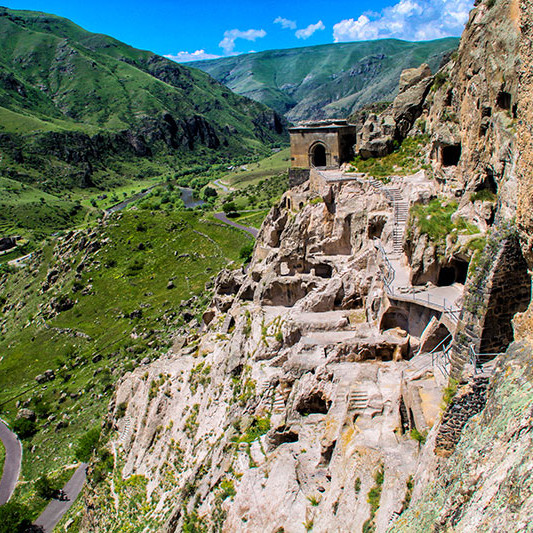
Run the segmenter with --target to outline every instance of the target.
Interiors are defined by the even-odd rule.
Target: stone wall
[[[336,131],[327,132],[325,131],[298,131],[290,133],[291,151],[291,167],[302,168],[309,168],[310,165],[309,154],[310,147],[317,143],[322,143],[326,149],[326,158],[327,166],[335,165],[339,165],[339,146],[338,135]]]
[[[300,185],[309,179],[309,172],[310,172],[309,168],[289,168],[289,186],[291,189]]]
[[[471,345],[477,353],[497,353],[504,352],[513,340],[512,320],[515,314],[525,310],[531,299],[531,281],[516,232],[510,225],[502,223],[488,237],[488,242],[479,260],[471,272],[465,290],[462,316],[458,327],[452,354],[451,376],[455,379],[461,379],[465,365],[469,359],[469,350]]]
[[[533,0],[520,0],[520,18],[522,38],[520,42],[520,57],[522,65],[519,73],[518,106],[517,147],[520,154],[517,164],[518,195],[517,204],[517,224],[523,247],[523,253],[530,269],[533,269],[533,128]],[[528,312],[515,320],[515,326],[517,338],[533,338],[533,305],[530,305]]]
[[[460,438],[463,428],[471,417],[479,413],[485,407],[487,390],[489,378],[485,376],[474,376],[470,382],[460,388],[447,408],[443,415],[438,433],[436,437],[435,448],[435,454],[442,456],[448,456],[452,454]]]

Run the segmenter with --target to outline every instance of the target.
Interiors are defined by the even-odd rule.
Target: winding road
[[[227,218],[227,216],[222,212],[218,213],[215,213],[214,216],[217,220],[236,228],[246,232],[253,236],[256,239],[259,232],[257,228],[245,226],[237,223]]]
[[[63,488],[65,498],[61,500],[57,499],[52,500],[34,523],[34,525],[40,527],[42,532],[51,533],[55,527],[74,502],[81,491],[85,482],[86,478],[87,463],[81,463],[70,479]]]
[[[5,459],[2,477],[0,481],[0,506],[8,502],[14,490],[20,473],[22,456],[22,446],[16,435],[10,430],[4,422],[0,420],[0,438],[5,448]]]

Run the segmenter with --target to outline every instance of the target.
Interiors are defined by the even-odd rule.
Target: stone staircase
[[[409,202],[404,199],[400,189],[398,187],[391,185],[384,185],[383,182],[371,178],[369,182],[374,189],[384,194],[387,199],[392,203],[394,216],[393,221],[393,241],[392,252],[395,254],[403,254],[403,240],[409,212]]]
[[[132,421],[131,417],[127,417],[125,420],[124,428],[123,428],[119,437],[118,441],[122,446],[131,437],[132,431]]]
[[[355,388],[350,391],[348,402],[348,407],[350,411],[357,413],[362,413],[366,408],[368,404],[368,397],[367,392],[359,388]]]
[[[280,413],[284,411],[285,409],[285,402],[281,392],[277,391],[276,391],[273,402],[272,407],[272,413]]]

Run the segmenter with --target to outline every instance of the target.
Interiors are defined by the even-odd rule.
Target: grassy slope
[[[2,10],[0,14],[0,65],[22,82],[29,93],[24,99],[10,91],[8,102],[13,109],[29,111],[47,118],[66,119],[65,127],[81,123],[113,131],[127,129],[144,118],[170,111],[177,118],[206,112],[216,122],[235,127],[239,133],[245,133],[248,139],[258,141],[250,117],[264,109],[233,94],[201,72],[183,67],[149,52],[135,49],[108,36],[88,32],[66,19],[38,12]],[[44,91],[31,90],[32,86],[42,86]],[[4,85],[1,93],[4,98],[8,91]]]
[[[62,199],[56,196],[44,192],[34,187],[0,176],[0,235],[6,235],[22,233],[26,236],[33,236],[42,237],[60,229],[65,229],[83,220],[87,210],[72,200]],[[0,257],[0,262],[4,261],[4,257]]]
[[[224,193],[217,189],[221,197],[219,208],[224,201],[233,201],[238,210],[260,210],[253,213],[243,213],[234,221],[250,226],[259,228],[270,208],[288,188],[288,177],[287,173],[290,155],[288,147],[256,163],[246,164],[246,171],[239,168],[222,176],[221,181],[233,189],[228,193]]]
[[[422,62],[428,62],[434,71],[438,68],[443,52],[457,48],[458,38],[449,38],[434,41],[413,43],[391,39],[361,42],[345,43],[269,51],[207,61],[195,62],[190,65],[204,70],[236,92],[248,96],[268,105],[282,113],[288,112],[287,117],[292,120],[307,118],[318,115],[323,106],[328,105],[327,114],[339,116],[346,116],[355,109],[371,102],[393,99],[402,69],[419,66]]]
[[[34,386],[33,377],[47,369],[54,369],[58,377],[46,387],[40,386],[22,396],[22,400],[31,399],[30,407],[40,410],[37,435],[24,443],[25,450],[35,446],[33,453],[23,455],[23,478],[32,481],[44,473],[58,471],[58,476],[73,460],[73,445],[88,428],[98,425],[106,410],[113,383],[126,370],[134,367],[146,356],[152,357],[168,348],[171,335],[183,324],[179,302],[195,294],[205,294],[204,286],[231,260],[237,260],[240,248],[249,238],[239,231],[200,219],[200,213],[137,210],[115,215],[98,236],[110,242],[93,256],[97,262],[85,269],[81,276],[80,287],[94,287],[89,295],[73,292],[75,269],[85,252],[78,250],[59,261],[52,244],[45,246],[40,264],[9,275],[1,285],[0,294],[13,308],[0,315],[1,332],[0,337],[0,403]],[[43,311],[54,295],[66,295],[78,301],[73,308],[48,319]],[[41,294],[40,290],[49,268],[61,268],[61,263],[71,267],[48,292]],[[29,502],[36,512],[45,504],[34,496],[30,485],[23,485],[17,494],[17,499]],[[3,408],[3,416],[12,421],[17,411],[13,400]],[[57,425],[64,415],[68,417],[66,427],[56,430]],[[142,310],[141,318],[129,318],[129,313]],[[138,272],[131,268],[135,262],[145,265]],[[174,281],[175,289],[166,289],[170,278]],[[94,355],[103,356],[102,360],[93,362]],[[145,245],[145,250],[138,250],[141,242]]]
[[[253,101],[236,95],[201,71],[184,67],[150,52],[135,49],[108,36],[87,32],[66,19],[42,13],[0,8],[0,134],[0,175],[35,185],[48,192],[94,185],[103,189],[127,184],[129,180],[165,174],[196,161],[211,163],[252,153],[265,154],[270,143],[279,144],[286,141],[286,132],[271,110]]]
[[[278,174],[285,173],[290,165],[290,149],[286,148],[256,163],[246,165],[246,171],[240,168],[228,173],[221,178],[221,181],[233,188],[239,189],[251,185],[255,185],[261,180]]]

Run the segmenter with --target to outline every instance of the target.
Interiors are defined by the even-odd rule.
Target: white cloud
[[[325,29],[325,27],[322,21],[320,20],[315,24],[311,24],[305,28],[303,29],[297,30],[295,33],[296,37],[300,39],[306,39],[313,35],[316,31]]]
[[[384,8],[381,12],[363,14],[356,19],[345,19],[334,25],[333,30],[334,41],[339,42],[378,39],[383,38],[395,38],[415,41],[436,39],[448,36],[460,36],[468,19],[469,12],[473,5],[473,0],[401,0],[392,6]]]
[[[227,55],[233,52],[235,47],[235,40],[239,38],[244,39],[250,41],[254,41],[258,38],[262,38],[266,36],[266,31],[262,30],[264,29],[259,30],[251,29],[243,31],[236,29],[224,31],[224,38],[219,44],[220,47],[223,48]]]
[[[290,29],[295,30],[297,26],[295,21],[294,21],[278,16],[274,21],[275,24],[279,24],[285,29]]]
[[[174,55],[172,54],[168,54],[163,56],[171,60],[181,63],[192,61],[197,61],[211,59],[216,59],[222,56],[207,53],[202,49],[191,53],[185,51],[181,51]]]

